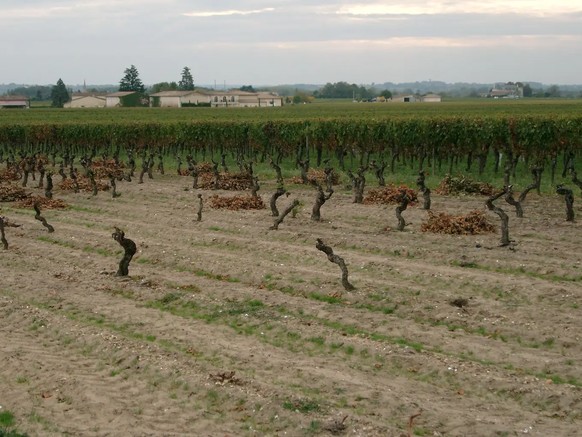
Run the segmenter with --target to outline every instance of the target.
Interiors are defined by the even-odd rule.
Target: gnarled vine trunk
[[[404,212],[407,208],[407,206],[410,200],[408,196],[405,191],[402,191],[399,197],[399,205],[395,209],[395,213],[398,220],[397,230],[402,231],[405,229],[406,223],[402,216],[402,212]]]
[[[113,174],[109,174],[109,179],[112,190],[112,198],[116,198],[120,196],[122,195],[119,193],[117,193],[116,186],[116,182],[115,177]]]
[[[0,217],[0,241],[2,242],[4,250],[8,250],[9,246],[8,242],[5,236],[5,228],[8,227],[19,227],[22,225],[12,223],[8,221],[5,217],[1,216]]]
[[[273,217],[277,217],[279,216],[279,212],[276,205],[277,199],[283,195],[287,193],[287,191],[283,186],[279,186],[273,195],[271,196],[270,203],[271,212]]]
[[[566,221],[574,221],[575,215],[573,207],[574,199],[572,190],[560,184],[557,186],[556,193],[564,196],[566,207]]]
[[[357,175],[355,175],[350,171],[348,171],[348,176],[351,178],[354,197],[353,203],[359,204],[363,203],[365,184],[366,184],[365,175],[366,167],[360,167],[358,170]]]
[[[425,184],[425,171],[420,169],[419,174],[416,182],[420,192],[423,197],[423,210],[430,210],[431,205],[430,190]]]
[[[308,176],[308,172],[310,164],[309,158],[305,160],[299,160],[298,163],[300,169],[301,175],[302,183],[305,184],[309,183]]]
[[[312,209],[311,220],[316,221],[320,221],[321,219],[320,209],[326,201],[330,199],[333,194],[333,190],[327,193],[329,194],[324,193],[323,189],[319,183],[315,182],[316,187],[317,191],[316,197],[314,205]]]
[[[116,241],[123,247],[124,251],[124,255],[121,261],[120,261],[118,270],[115,276],[127,276],[129,273],[129,264],[135,254],[137,250],[136,245],[132,240],[125,238],[125,232],[115,226],[115,231],[112,235],[112,238]]]
[[[8,246],[8,242],[5,236],[5,224],[4,217],[0,216],[0,241],[2,242],[4,250],[8,250],[9,244]]]
[[[348,277],[348,271],[347,267],[343,258],[333,253],[333,249],[329,246],[324,243],[320,238],[317,238],[316,243],[316,248],[326,254],[329,261],[338,265],[342,272],[342,285],[346,291],[351,291],[356,288],[349,282]]]
[[[199,223],[202,219],[203,201],[202,193],[197,195],[198,201],[198,203],[197,220]]]
[[[271,167],[275,170],[276,176],[276,180],[278,185],[283,185],[284,181],[283,180],[281,166],[280,168],[279,162],[275,162],[271,157],[269,162]]]
[[[503,196],[507,193],[508,187],[507,185],[501,192],[488,198],[486,205],[489,210],[495,213],[500,217],[501,223],[501,246],[506,246],[510,244],[509,233],[509,218],[505,212],[499,207],[493,204],[494,201]]]
[[[508,185],[510,186],[505,187],[506,192],[505,197],[506,202],[511,205],[515,207],[516,211],[516,216],[519,218],[523,218],[523,209],[520,201],[516,200],[513,196],[512,185]]]
[[[378,182],[378,185],[382,187],[386,185],[385,183],[385,179],[384,174],[387,164],[383,159],[382,160],[379,164],[374,160],[369,164],[369,168],[373,170]]]
[[[260,186],[259,181],[257,176],[252,176],[251,179],[252,184],[251,187],[251,196],[257,198],[258,196],[258,191],[260,190]]]
[[[49,172],[46,173],[46,180],[45,197],[49,199],[52,199],[53,182],[52,177],[53,173],[49,171]]]
[[[283,222],[284,218],[295,208],[300,204],[299,200],[295,199],[279,216],[276,220],[275,218],[274,224],[269,229],[273,230],[277,230],[279,225]]]
[[[46,219],[42,216],[41,215],[40,206],[38,202],[35,202],[33,206],[33,207],[35,211],[35,219],[41,221],[41,222],[45,228],[47,228],[48,232],[50,233],[54,232],[54,227],[48,223]]]

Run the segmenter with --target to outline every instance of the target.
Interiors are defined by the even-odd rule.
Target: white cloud
[[[69,12],[74,8],[70,6],[54,6],[52,7],[39,7],[17,8],[3,10],[1,14],[3,19],[34,18],[46,18],[51,16],[55,16],[63,14],[65,12]]]
[[[0,51],[4,54],[0,69],[0,81],[51,83],[64,74],[98,83],[113,83],[129,64],[135,64],[149,83],[174,80],[184,64],[190,64],[197,75],[212,79],[230,75],[233,82],[272,83],[303,81],[319,83],[351,77],[360,82],[397,79],[429,74],[434,78],[436,69],[444,80],[498,76],[500,67],[510,65],[516,71],[512,77],[524,77],[533,73],[551,82],[579,83],[582,69],[582,0],[535,1],[531,0],[319,0],[221,0],[0,0]]]
[[[190,17],[203,17],[203,18],[207,17],[222,16],[243,15],[260,14],[262,13],[271,12],[275,10],[274,8],[262,8],[264,9],[252,10],[229,10],[217,11],[195,12],[191,12],[183,13],[182,15]]]
[[[508,48],[533,49],[546,49],[559,45],[563,47],[571,46],[578,47],[582,45],[582,36],[564,35],[512,35],[491,37],[487,36],[454,38],[446,37],[395,37],[372,39],[341,39],[275,42],[205,42],[195,43],[190,46],[198,49],[215,50],[233,49],[238,51],[242,49],[278,49],[301,52],[306,51],[335,51],[342,52],[376,50],[420,49],[439,48],[449,49],[462,48],[472,48],[476,49],[485,48],[493,49],[501,47]]]
[[[426,1],[411,0],[407,1],[389,1],[346,4],[337,9],[337,14],[344,15],[366,16],[383,15],[397,15],[401,14],[410,15],[435,14],[497,14],[553,15],[582,12],[582,3],[570,0],[543,1],[535,0],[513,0],[509,3],[505,0],[469,1]]]

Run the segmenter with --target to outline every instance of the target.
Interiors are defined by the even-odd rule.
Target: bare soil
[[[393,206],[353,204],[351,192],[340,189],[321,208],[322,222],[309,220],[316,192],[308,187],[290,186],[291,196],[278,199],[280,211],[295,198],[304,204],[295,218],[289,215],[275,231],[269,209],[242,211],[214,210],[205,205],[201,222],[196,222],[197,194],[229,196],[234,192],[190,190],[190,178],[156,175],[154,180],[117,184],[121,197],[54,191],[54,196],[69,203],[71,208],[41,212],[56,231],[49,234],[30,209],[17,209],[10,203],[0,204],[2,215],[23,227],[5,229],[10,249],[0,252],[0,410],[14,413],[17,431],[44,436],[180,436],[276,436],[335,435],[366,436],[579,436],[582,422],[582,270],[580,252],[582,233],[580,222],[566,222],[562,197],[530,194],[524,205],[525,218],[517,219],[511,206],[499,203],[510,216],[511,247],[499,247],[500,234],[456,236],[422,233],[420,227],[427,213],[412,205],[403,214],[409,226],[399,233]],[[432,210],[458,214],[484,208],[485,197],[433,197]],[[117,225],[138,245],[127,277],[115,277],[123,248],[110,236]],[[319,237],[346,261],[355,291],[345,292],[341,285],[339,268],[314,247]],[[265,183],[260,191],[266,204],[276,185]],[[491,223],[498,223],[497,215],[487,212]]]

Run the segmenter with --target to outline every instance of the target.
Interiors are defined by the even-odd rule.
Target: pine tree
[[[51,94],[51,99],[52,101],[51,106],[57,108],[63,108],[64,104],[69,101],[69,94],[65,85],[60,77],[56,84],[52,87]]]
[[[189,91],[194,90],[194,81],[189,67],[184,67],[182,73],[182,77],[180,81],[179,82],[179,89],[182,90]]]
[[[139,73],[137,69],[133,64],[131,67],[125,69],[124,76],[120,81],[119,91],[133,91],[141,93],[144,93],[145,89],[144,85],[139,77]]]

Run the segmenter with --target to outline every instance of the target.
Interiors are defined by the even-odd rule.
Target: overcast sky
[[[225,84],[269,85],[303,83],[320,84],[340,81],[361,84],[431,80],[488,83],[512,81],[534,81],[549,84],[582,84],[582,0],[489,0],[471,1],[437,0],[352,1],[348,0],[238,0],[0,0],[0,83],[54,84],[60,77],[67,84],[118,84],[126,67],[135,64],[145,85],[166,81],[179,81],[184,65],[191,68],[196,84]]]

